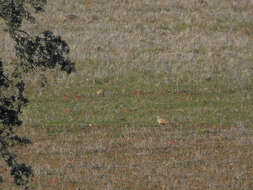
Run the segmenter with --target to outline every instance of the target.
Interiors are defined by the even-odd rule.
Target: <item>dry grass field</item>
[[[50,71],[35,71],[25,76],[27,87],[25,92],[30,101],[22,116],[24,122],[18,133],[31,138],[33,144],[17,150],[24,161],[33,167],[35,176],[32,184],[35,190],[201,190],[253,190],[253,49],[253,0],[89,0],[49,0],[45,12],[37,16],[37,24],[25,23],[24,29],[36,34],[44,30],[49,29],[66,40],[71,49],[70,58],[76,62],[76,72],[68,76],[57,69]],[[14,61],[13,42],[0,31],[0,54],[6,62]],[[15,190],[5,165],[0,165],[0,170],[5,178],[5,183],[0,184],[0,189]],[[169,122],[163,125],[157,124],[157,115]],[[6,70],[12,70],[11,65],[7,65]]]

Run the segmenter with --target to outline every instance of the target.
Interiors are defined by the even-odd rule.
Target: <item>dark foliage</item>
[[[16,43],[15,47],[16,55],[19,60],[19,63],[17,63],[15,71],[8,77],[4,72],[3,63],[0,58],[0,155],[10,169],[10,173],[13,177],[15,185],[23,186],[25,190],[30,189],[30,184],[33,174],[31,166],[28,166],[23,163],[19,163],[17,155],[12,152],[12,147],[30,144],[32,143],[28,138],[19,136],[15,134],[15,129],[20,126],[21,126],[22,122],[19,118],[19,116],[22,112],[22,108],[29,102],[23,95],[25,84],[22,79],[22,76],[18,68],[22,68],[23,71],[28,72],[37,67],[49,68],[50,69],[55,68],[57,64],[60,65],[62,71],[68,72],[68,74],[74,71],[74,63],[65,57],[70,51],[66,42],[59,36],[55,36],[52,32],[48,31],[43,32],[41,35],[35,36],[31,36],[29,33],[19,29],[24,19],[34,23],[35,19],[30,12],[26,5],[29,5],[36,13],[43,10],[44,5],[46,4],[46,0],[0,0],[0,18],[4,19],[7,27],[5,30],[9,33],[11,37]],[[2,176],[0,176],[0,184],[4,180]]]
[[[16,83],[15,81],[15,77],[13,74],[13,80],[8,79],[8,77],[4,75],[3,68],[3,64],[0,60],[0,152],[1,156],[9,167],[11,168],[11,174],[14,179],[14,183],[17,185],[23,185],[28,190],[28,184],[30,179],[33,175],[31,167],[21,163],[22,164],[18,163],[16,155],[9,150],[16,145],[24,145],[29,144],[32,142],[25,137],[20,137],[15,134],[15,128],[21,125],[22,121],[17,117],[21,112],[21,108],[27,104],[28,100],[23,96],[24,86],[24,82],[21,80]],[[3,179],[0,175],[0,182],[3,182]],[[11,93],[7,91],[13,92]]]
[[[30,4],[30,5],[35,11],[36,12],[43,11],[43,9],[44,5],[48,2],[45,0],[0,0],[0,17],[1,17],[5,20],[7,24],[10,28],[15,29],[19,28],[22,24],[22,21],[25,19],[31,22],[35,22],[35,19],[27,9],[25,6],[26,4]]]
[[[60,36],[54,36],[52,32],[48,31],[44,31],[41,36],[31,37],[25,33],[16,33],[14,37],[15,41],[17,42],[16,47],[16,53],[17,57],[19,57],[21,61],[21,65],[27,70],[29,70],[37,66],[50,68],[54,68],[57,64],[61,66],[61,70],[67,72],[68,74],[74,71],[74,63],[64,57],[64,55],[68,54],[70,50],[66,42],[62,40]]]

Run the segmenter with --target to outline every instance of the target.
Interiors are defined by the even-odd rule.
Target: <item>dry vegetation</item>
[[[253,85],[252,81],[253,63],[253,0],[247,0],[117,0],[76,0],[72,2],[65,0],[49,0],[45,13],[39,15],[37,25],[24,24],[25,29],[35,33],[48,29],[59,35],[68,42],[72,50],[70,56],[77,64],[77,72],[68,76],[58,71],[37,71],[26,76],[27,87],[26,95],[31,100],[23,115],[24,124],[19,134],[25,134],[34,141],[31,146],[18,150],[25,161],[33,166],[35,174],[34,189],[43,190],[96,190],[100,189],[135,190],[191,190],[195,189],[226,190],[253,190],[253,131],[252,127],[253,117]],[[2,40],[2,30],[1,35],[0,53],[7,50],[3,57],[5,61],[13,61],[13,45],[8,36]],[[0,170],[7,178],[6,183],[0,185],[0,189],[18,189],[11,187],[6,168],[2,165]],[[156,116],[160,116],[168,120],[168,124],[161,126],[156,122]],[[10,64],[6,69],[12,69]],[[40,85],[46,85],[43,89]]]

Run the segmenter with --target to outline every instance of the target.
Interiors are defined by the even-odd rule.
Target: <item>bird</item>
[[[61,20],[64,22],[72,20],[77,20],[79,17],[76,15],[71,14],[69,15],[61,15]]]
[[[164,125],[168,124],[168,120],[164,119],[159,116],[157,116],[157,121],[159,125]]]
[[[95,93],[99,96],[102,95],[100,96],[104,96],[104,90],[102,89],[99,90]]]

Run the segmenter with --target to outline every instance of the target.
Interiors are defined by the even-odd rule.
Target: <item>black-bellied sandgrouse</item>
[[[168,124],[168,120],[164,119],[159,116],[157,116],[157,121],[159,125],[164,125]]]

